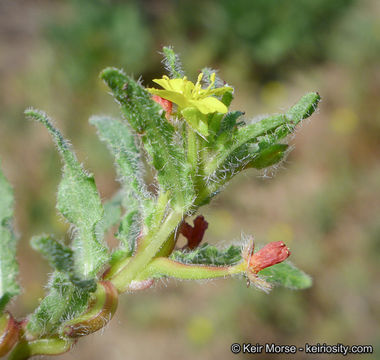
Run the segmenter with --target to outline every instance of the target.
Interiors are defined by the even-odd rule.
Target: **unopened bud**
[[[168,120],[171,115],[172,111],[172,106],[173,106],[172,102],[161,97],[157,95],[153,95],[152,98],[152,100],[158,103],[163,109],[166,113],[166,117]]]
[[[261,249],[255,253],[253,253],[253,246],[246,260],[248,261],[248,266],[251,271],[256,274],[263,269],[274,265],[284,261],[289,257],[290,251],[287,247],[284,242],[280,241],[272,242],[266,245]]]
[[[272,285],[264,280],[266,278],[261,278],[258,274],[260,271],[266,268],[277,264],[282,262],[288,258],[290,254],[290,252],[286,245],[281,241],[276,242],[271,242],[255,253],[254,250],[254,243],[250,247],[245,248],[242,255],[245,261],[246,267],[246,273],[248,280],[248,285],[252,283],[258,288],[267,293],[272,289]]]

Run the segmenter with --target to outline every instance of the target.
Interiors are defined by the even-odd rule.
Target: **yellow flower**
[[[200,73],[196,85],[185,77],[181,79],[171,79],[164,75],[162,79],[154,79],[153,81],[162,87],[163,89],[148,88],[147,90],[152,94],[157,95],[178,105],[178,110],[184,117],[187,122],[196,130],[201,134],[207,136],[208,134],[208,129],[206,115],[216,112],[223,113],[227,113],[229,108],[214,96],[219,96],[234,90],[230,87],[226,86],[217,88],[213,88],[215,83],[215,72],[210,77],[211,83],[206,89],[202,89],[201,82],[204,73]]]

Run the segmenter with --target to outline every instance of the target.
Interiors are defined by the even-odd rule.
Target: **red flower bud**
[[[161,97],[157,95],[153,95],[152,98],[152,100],[158,103],[163,108],[166,113],[166,118],[168,119],[170,116],[172,112],[172,102]]]
[[[255,253],[253,253],[253,246],[247,259],[249,268],[252,272],[256,274],[263,269],[274,265],[284,261],[290,256],[290,252],[286,245],[281,240],[276,242],[272,242],[266,245],[261,249]]]

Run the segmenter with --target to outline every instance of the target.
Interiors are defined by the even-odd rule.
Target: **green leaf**
[[[12,188],[8,182],[0,169],[0,250],[0,314],[12,298],[19,294],[20,288],[17,281],[18,271],[18,265],[16,259],[16,247],[17,239],[12,229],[13,205],[14,201]]]
[[[216,141],[216,148],[213,157],[205,167],[207,186],[202,192],[197,200],[197,205],[207,204],[231,178],[243,170],[249,168],[253,168],[262,169],[266,167],[271,166],[282,160],[288,151],[287,145],[279,142],[285,137],[294,131],[297,124],[302,120],[311,115],[316,108],[320,99],[318,93],[309,93],[302,97],[296,105],[294,106],[285,114],[276,115],[265,118],[255,123],[239,127],[230,135],[231,132],[224,132],[219,135]]]
[[[141,210],[144,210],[145,215],[148,216],[152,208],[149,204],[152,200],[144,184],[139,155],[139,152],[136,147],[134,137],[125,124],[115,119],[104,117],[91,117],[90,122],[97,127],[100,139],[106,141],[111,152],[115,158],[119,177],[122,182],[124,192],[123,204],[127,212],[123,216],[117,236],[127,254],[131,255],[134,250],[136,241],[141,229]]]
[[[311,116],[316,109],[320,100],[320,97],[318,93],[308,93],[301,98],[293,107],[291,107],[287,113],[283,115],[275,115],[261,120],[255,123],[240,128],[234,140],[235,142],[234,147],[236,148],[245,142],[254,141],[256,137],[267,135],[275,135],[278,140],[291,133],[299,122],[304,119]]]
[[[13,210],[14,202],[13,191],[11,186],[5,177],[0,168],[0,200],[1,198],[0,205],[0,215],[1,225],[10,220],[13,216]]]
[[[215,247],[206,243],[200,246],[192,251],[182,251],[178,250],[173,252],[169,258],[173,260],[188,264],[194,264],[217,265],[232,265],[238,263],[241,259],[241,247],[232,245],[227,248],[222,250]]]
[[[163,54],[164,56],[163,63],[171,78],[182,78],[184,75],[179,57],[174,51],[172,47],[163,47]]]
[[[49,280],[48,287],[48,293],[45,298],[41,301],[38,307],[30,317],[27,326],[28,331],[34,335],[41,336],[52,333],[57,330],[61,323],[76,316],[85,310],[91,293],[72,284],[67,275],[57,271],[54,272]]]
[[[220,134],[224,132],[230,132],[238,125],[237,123],[237,119],[243,115],[244,113],[240,111],[234,111],[226,114],[222,120],[221,124],[220,133]]]
[[[277,142],[294,131],[296,125],[302,120],[310,116],[315,111],[320,99],[319,93],[309,93],[302,97],[296,105],[294,106],[285,114],[276,115],[265,118],[255,123],[240,127],[229,143],[225,144],[225,137],[218,138],[219,148],[214,160],[208,165],[208,172],[213,172],[219,167],[224,168],[226,159],[234,153],[238,149],[248,143],[256,143],[265,142],[269,145],[273,144]]]
[[[119,191],[109,200],[104,203],[104,216],[101,224],[100,225],[99,232],[106,233],[111,227],[115,225],[120,221],[121,215],[122,196],[122,192]]]
[[[157,117],[161,109],[158,104],[151,100],[150,94],[137,82],[129,76],[125,75],[123,71],[115,68],[106,68],[101,72],[100,77],[107,85],[110,88],[115,99],[121,107],[122,114],[134,130],[139,134],[143,134],[146,130],[146,128],[152,125],[152,117]]]
[[[245,113],[239,111],[235,111],[233,112],[229,112],[225,115],[216,113],[211,116],[210,123],[210,130],[211,134],[208,139],[209,141],[209,147],[213,148],[215,139],[216,138],[218,144],[228,144],[233,136],[236,132],[238,126],[244,124],[243,122],[237,122],[237,119]],[[227,92],[226,95],[231,93]]]
[[[74,273],[74,254],[72,250],[49,235],[42,235],[40,236],[36,236],[31,239],[32,248],[41,253],[43,257],[47,259],[50,265],[55,269],[67,275],[68,279],[75,285],[82,289],[82,290],[92,292],[96,290],[96,282],[92,279],[82,279]]]
[[[225,161],[225,166],[216,173],[216,177],[222,178],[223,183],[227,182],[233,176],[245,169],[251,168],[262,169],[275,165],[283,159],[289,147],[288,145],[279,143],[271,144],[270,142],[264,141],[265,142],[258,143],[246,144],[234,151]]]
[[[315,92],[312,92],[305,95],[292,107],[290,109],[286,114],[288,119],[290,119],[296,126],[300,121],[309,117],[317,110],[318,103],[320,102],[321,98],[319,94]]]
[[[280,285],[288,288],[295,289],[305,289],[311,287],[312,283],[311,277],[299,269],[291,263],[287,261],[283,262],[267,268],[259,272],[259,275],[264,277],[267,282],[274,284]]]
[[[263,169],[274,165],[281,161],[284,157],[289,147],[287,144],[274,144],[267,147],[258,153],[256,157],[249,161],[245,168],[250,168]]]
[[[95,183],[93,175],[86,173],[74,154],[71,150],[69,145],[58,130],[54,127],[46,114],[42,112],[31,109],[25,112],[27,116],[40,122],[46,127],[51,134],[56,144],[64,162],[63,175],[58,191],[57,200],[57,208],[66,219],[75,226],[75,231],[72,243],[72,248],[74,252],[74,262],[75,272],[78,278],[85,280],[91,279],[95,277],[97,273],[109,258],[106,246],[97,231],[97,225],[103,220],[103,208]]]
[[[127,200],[129,200],[129,192],[133,197],[141,200],[147,197],[147,191],[143,180],[142,169],[143,166],[140,159],[140,155],[135,143],[135,138],[126,125],[118,120],[108,117],[93,116],[89,122],[97,128],[100,139],[106,142],[110,151],[115,158],[118,176],[123,185],[124,190],[127,194]]]
[[[34,236],[31,240],[31,244],[32,248],[41,253],[48,261],[51,266],[57,270],[67,274],[71,274],[73,270],[74,261],[73,256],[73,252],[72,250],[49,235],[41,235],[39,236]]]
[[[126,251],[126,256],[131,256],[135,248],[137,240],[141,232],[141,228],[142,222],[141,217],[138,211],[129,211],[123,218],[120,224],[119,230],[116,236],[120,241],[122,245],[122,249]]]

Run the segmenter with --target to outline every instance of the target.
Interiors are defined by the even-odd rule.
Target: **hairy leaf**
[[[208,184],[206,188],[196,202],[201,205],[209,202],[230,179],[241,171],[248,168],[253,168],[262,169],[266,167],[271,166],[282,160],[288,151],[287,145],[280,142],[283,138],[292,133],[299,122],[312,114],[315,110],[321,97],[316,93],[309,93],[302,97],[297,104],[290,109],[285,115],[276,115],[265,118],[255,123],[239,127],[230,136],[229,132],[224,132],[220,134],[217,140],[218,148],[210,162],[205,167],[205,171],[208,175],[206,178]]]
[[[250,168],[263,169],[271,166],[276,164],[281,161],[284,157],[289,147],[287,144],[275,144],[267,147],[258,153],[256,157],[249,161],[245,167]]]
[[[125,124],[116,119],[97,116],[90,119],[90,123],[96,126],[100,139],[106,142],[116,162],[118,175],[123,185],[124,190],[133,197],[138,199],[142,199],[147,196],[142,174],[142,166],[139,152],[135,144],[135,140],[133,135]],[[127,207],[131,210],[130,208],[127,203]],[[126,199],[130,199],[128,195]]]
[[[97,127],[100,138],[104,141],[106,141],[111,152],[115,158],[119,177],[122,182],[124,193],[123,200],[123,204],[127,212],[123,216],[117,236],[126,252],[131,255],[135,247],[135,242],[140,231],[141,217],[141,210],[145,210],[145,214],[151,210],[150,204],[151,200],[144,184],[139,156],[139,152],[136,147],[134,138],[127,126],[123,123],[115,119],[104,117],[91,117],[90,122]]]
[[[31,240],[31,244],[32,248],[41,253],[48,261],[51,266],[57,270],[65,273],[70,274],[73,270],[74,261],[73,256],[73,252],[72,250],[49,235],[42,235],[40,236],[34,236]]]
[[[302,97],[296,105],[294,106],[285,114],[276,115],[265,118],[255,123],[240,127],[232,138],[230,142],[226,143],[226,139],[222,136],[217,140],[219,143],[219,149],[214,159],[208,167],[209,171],[214,171],[220,168],[226,168],[225,162],[229,157],[234,156],[234,151],[240,151],[239,148],[243,147],[248,143],[262,143],[261,148],[265,144],[269,146],[277,142],[294,131],[296,125],[302,120],[310,116],[315,111],[320,99],[319,93],[309,93]]]
[[[138,211],[129,211],[123,218],[120,224],[118,232],[116,236],[120,241],[122,245],[122,249],[126,251],[126,255],[131,256],[135,248],[138,237],[141,232],[141,226],[142,222],[141,217]]]
[[[18,265],[16,259],[16,245],[17,239],[12,229],[13,205],[14,200],[12,188],[8,182],[0,169],[0,313],[1,313],[10,300],[20,293],[20,288],[17,281],[18,271]]]
[[[222,183],[226,183],[233,176],[243,170],[248,168],[263,169],[275,165],[283,159],[289,147],[287,144],[276,143],[272,144],[269,142],[265,141],[260,143],[248,143],[235,150],[226,160],[223,167],[222,167],[215,173],[215,177],[221,180]]]
[[[102,222],[99,226],[99,232],[105,233],[113,226],[117,224],[120,220],[121,216],[122,194],[119,190],[110,200],[109,200],[104,203],[104,216]]]
[[[27,110],[26,115],[44,124],[51,134],[56,144],[64,162],[63,175],[58,191],[57,200],[57,208],[67,220],[75,226],[75,232],[72,244],[72,248],[74,252],[74,265],[76,275],[83,280],[92,279],[108,259],[107,249],[96,230],[103,217],[103,208],[95,183],[93,175],[86,173],[74,154],[71,150],[69,145],[58,130],[53,126],[49,118],[45,113],[33,110]]]
[[[170,257],[170,259],[178,261],[183,263],[190,264],[220,265],[232,265],[238,263],[241,259],[241,247],[232,245],[225,249],[221,250],[214,246],[205,243],[200,246],[192,251],[179,251],[181,250],[174,251]]]
[[[71,249],[55,239],[51,236],[47,235],[42,235],[40,236],[36,236],[31,239],[31,244],[34,249],[42,254],[43,257],[47,259],[49,263],[53,268],[66,275],[69,280],[76,286],[84,291],[92,292],[96,290],[96,282],[92,279],[83,279],[74,273],[74,254]]]
[[[244,114],[243,112],[239,111],[234,111],[226,114],[224,118],[223,117],[220,130],[220,134],[222,134],[224,132],[231,132],[237,125],[237,119]]]
[[[181,78],[184,76],[184,72],[183,72],[181,63],[178,55],[173,51],[172,47],[163,47],[163,54],[164,56],[163,63],[171,78]]]
[[[42,336],[46,334],[51,334],[57,330],[61,323],[79,314],[85,310],[91,293],[74,285],[73,285],[66,274],[56,271],[52,275],[49,281],[48,286],[49,289],[47,294],[33,314],[30,317],[28,322],[27,329],[33,334],[37,334]]]
[[[264,276],[267,282],[283,286],[288,288],[295,289],[304,289],[310,287],[312,284],[312,280],[310,276],[306,274],[291,263],[287,261],[283,262],[267,268],[259,272],[259,276]]]

